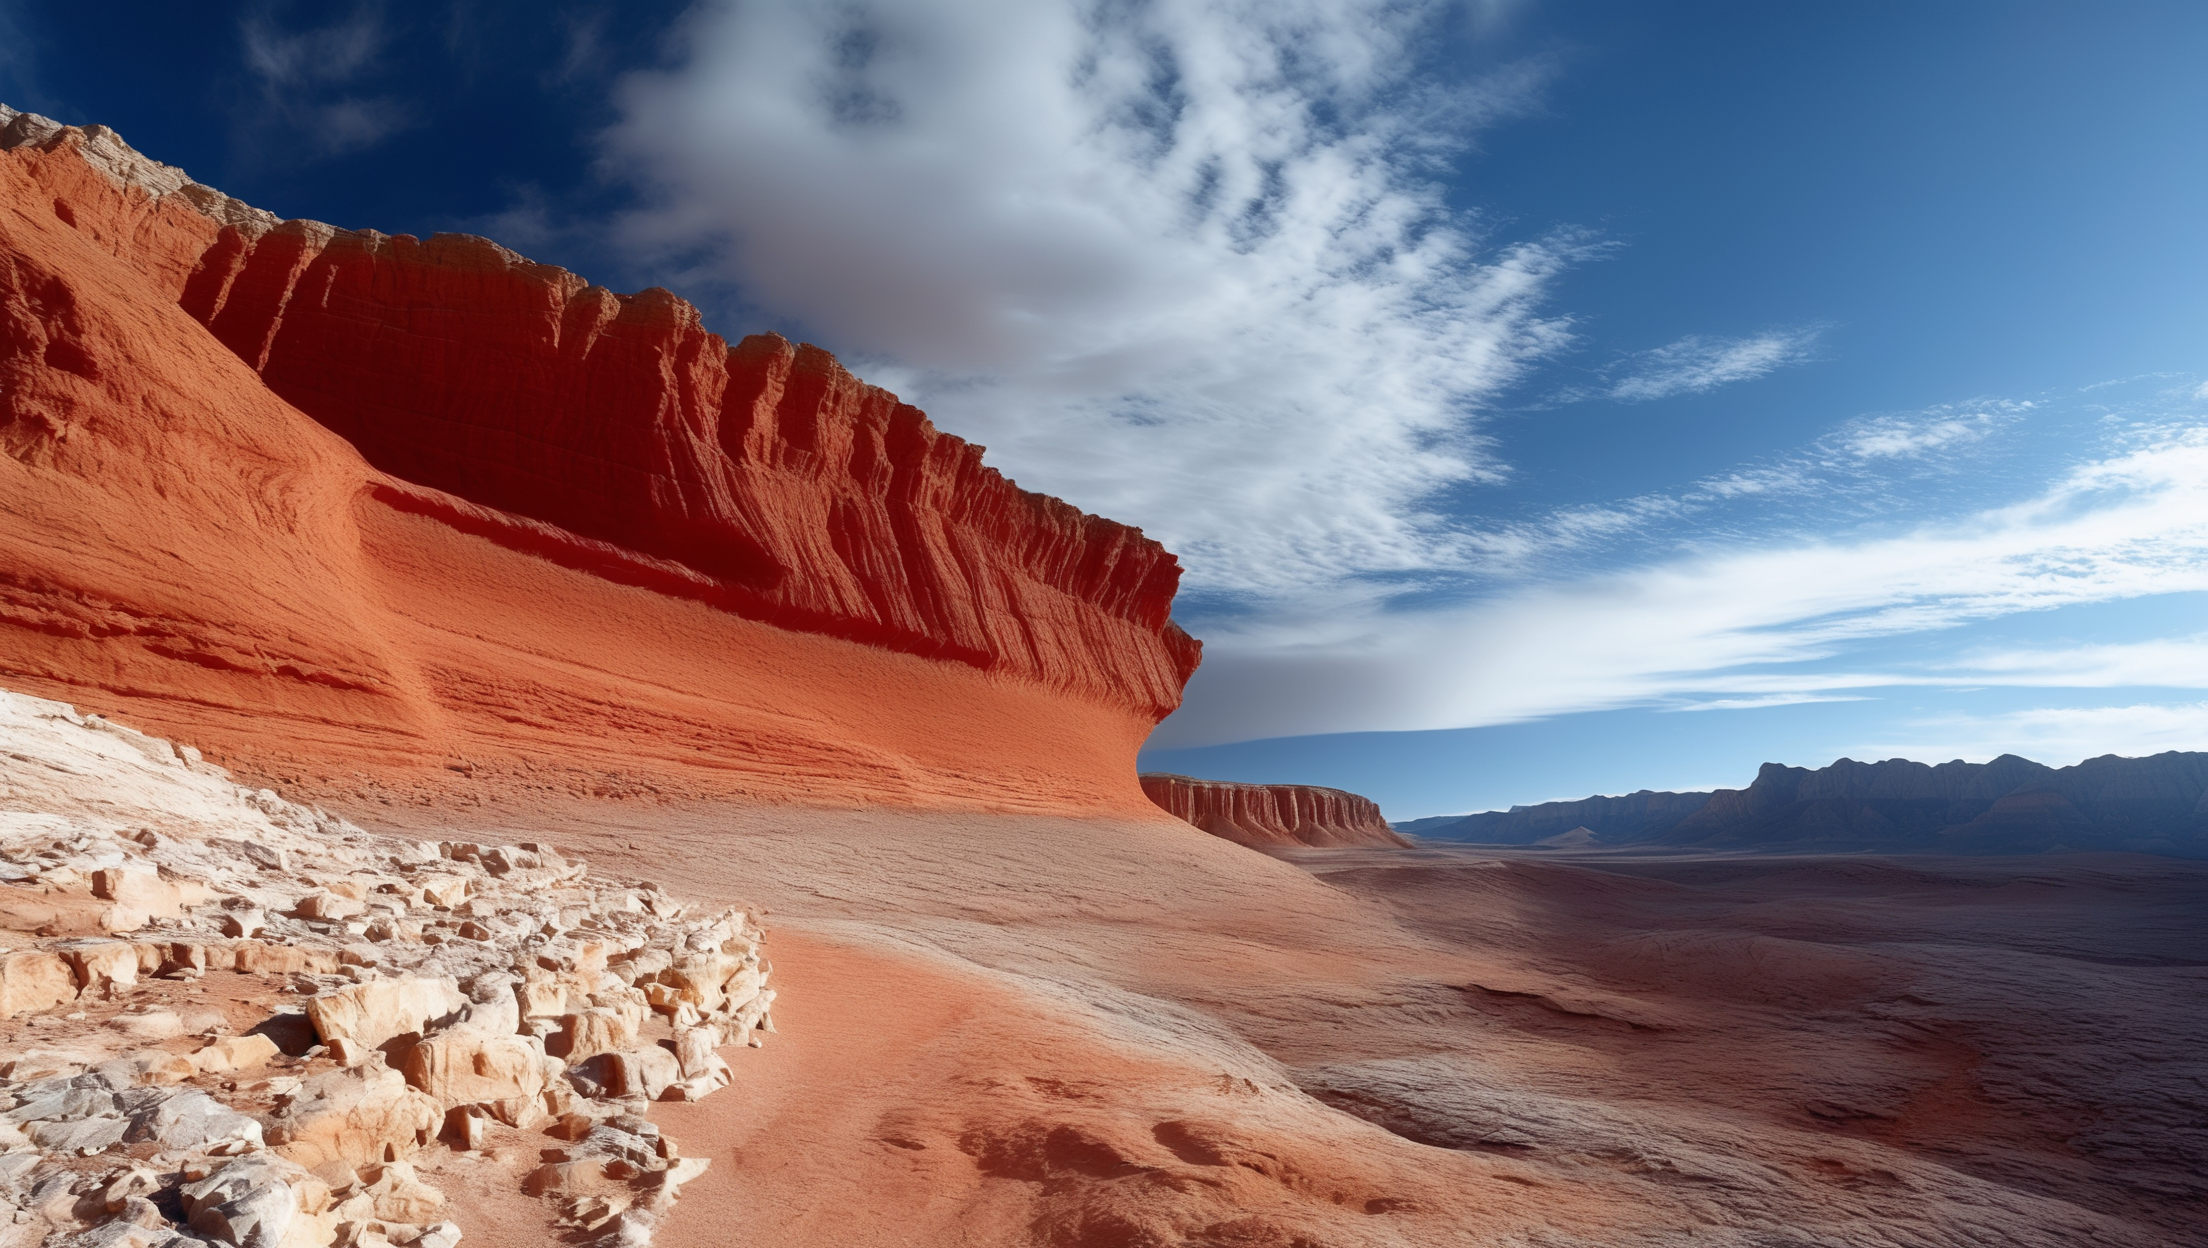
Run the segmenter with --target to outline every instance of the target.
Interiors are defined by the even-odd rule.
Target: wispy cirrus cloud
[[[1932,760],[1958,757],[1978,762],[2009,752],[2059,767],[2106,754],[2139,757],[2171,750],[2208,751],[2208,701],[2131,703],[2126,705],[2041,707],[1987,715],[1953,714],[1921,717],[1907,722],[1882,743],[1859,748],[1864,757],[1903,757]]]
[[[311,29],[285,29],[266,13],[247,16],[239,24],[242,61],[259,88],[243,122],[247,129],[263,135],[271,129],[282,129],[320,157],[338,156],[372,147],[416,123],[410,108],[395,95],[359,91],[358,84],[376,65],[391,38],[391,26],[381,5],[361,4],[344,20]],[[288,142],[283,149],[296,152],[298,145]]]
[[[1405,612],[1325,611],[1248,625],[1214,624],[1201,695],[1159,731],[1160,747],[1309,733],[1469,727],[1631,705],[1717,705],[1728,700],[1827,697],[1901,685],[2119,683],[2205,680],[2193,642],[1943,657],[1936,663],[1849,669],[1843,658],[1860,643],[2050,608],[2208,589],[2208,424],[2165,428],[2113,454],[2076,466],[2032,497],[1876,536],[1747,542],[1510,590],[1454,606]]]
[[[2150,686],[2208,688],[2208,632],[2124,643],[1982,649],[1962,654],[1939,668],[1953,674],[1950,679],[1982,684],[2020,684],[2045,687],[2097,687]]]
[[[1501,472],[1476,426],[1482,405],[1570,335],[1541,309],[1553,275],[1588,244],[1572,234],[1490,249],[1475,218],[1447,208],[1441,181],[1472,135],[1537,100],[1549,66],[1532,59],[1466,82],[1434,70],[1432,51],[1464,38],[1460,8],[1427,0],[1293,0],[1262,6],[1219,0],[1148,6],[1065,0],[924,0],[827,4],[703,4],[688,29],[682,65],[631,79],[607,150],[659,198],[627,223],[631,242],[689,266],[686,286],[715,278],[827,342],[950,427],[976,437],[1020,483],[1143,527],[1184,557],[1193,593],[1265,596],[1457,564],[1463,554],[1451,524],[1427,508],[1435,491]]]
[[[1758,379],[1782,368],[1811,361],[1824,327],[1807,327],[1733,338],[1690,335],[1668,345],[1631,355],[1611,370],[1614,378],[1601,392],[1613,399],[1634,402],[1705,393],[1725,385]]]
[[[1539,567],[1557,568],[1584,554],[1614,561],[1653,557],[1684,542],[1708,544],[1793,532],[1832,531],[1871,518],[1941,508],[1949,495],[1982,487],[1997,434],[2022,422],[2039,407],[2035,401],[1980,399],[1907,413],[1881,413],[1852,420],[1797,450],[1706,475],[1674,490],[1599,503],[1573,504],[1502,524],[1468,525],[1460,539],[1464,569],[1494,574],[1520,573]]]
[[[1906,458],[1955,449],[1987,438],[2019,410],[2032,406],[1979,404],[1975,409],[1944,409],[1911,417],[1869,417],[1844,430],[1836,441],[1848,452],[1862,459]]]

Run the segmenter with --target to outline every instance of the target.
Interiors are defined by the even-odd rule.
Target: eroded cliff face
[[[1319,786],[1249,784],[1203,780],[1167,773],[1148,773],[1140,776],[1143,791],[1161,810],[1216,836],[1250,846],[1341,846],[1354,845],[1407,847],[1409,843],[1391,828],[1374,802],[1357,794]]]
[[[763,335],[729,347],[666,291],[622,297],[478,239],[393,237],[276,219],[134,153],[110,131],[6,112],[0,119],[0,457],[0,667],[26,688],[112,711],[217,751],[487,774],[588,790],[1148,811],[1133,781],[1132,750],[1175,704],[1199,648],[1168,620],[1179,565],[1140,532],[1014,487],[965,444],[815,350]]]
[[[258,373],[276,394],[345,438],[376,467],[404,480],[686,566],[709,582],[697,594],[751,619],[1036,678],[1057,687],[1164,715],[1175,708],[1200,648],[1168,619],[1181,568],[1173,556],[1138,531],[1022,489],[982,463],[982,449],[936,430],[920,411],[855,378],[823,350],[757,334],[732,347],[703,328],[696,308],[663,289],[623,296],[470,235],[418,239],[273,218],[188,183],[143,209],[106,176],[131,159],[113,136],[54,129],[34,139],[37,118],[11,119],[27,171],[77,217]],[[158,174],[141,173],[135,189],[160,191]]]

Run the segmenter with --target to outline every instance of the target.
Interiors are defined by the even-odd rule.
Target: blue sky
[[[100,121],[202,180],[278,212],[397,232],[476,231],[623,289],[663,283],[699,301],[724,333],[773,327],[822,343],[979,443],[1017,480],[1151,531],[1189,564],[1180,617],[1207,642],[1207,663],[1145,763],[1224,778],[1335,784],[1373,795],[1395,819],[1638,788],[1744,783],[1762,760],[1817,766],[1836,757],[2042,758],[2208,747],[2208,249],[2198,217],[2208,189],[2208,8],[2182,4],[1153,3],[911,0],[899,4],[102,6],[0,3],[0,99],[74,122]]]

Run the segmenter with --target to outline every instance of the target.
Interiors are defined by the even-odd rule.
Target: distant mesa
[[[1981,765],[1955,761],[1935,766],[1899,759],[1870,764],[1843,759],[1816,771],[1766,762],[1748,788],[1700,793],[1642,792],[1400,824],[1397,829],[1431,840],[1558,847],[1661,846],[1756,850],[1919,852],[1994,854],[2095,850],[2208,857],[2208,753],[2174,751],[2144,758],[2104,756],[2059,769],[2008,754]]]
[[[1140,778],[1143,791],[1156,805],[1188,823],[1221,838],[1255,847],[1409,846],[1409,842],[1389,826],[1375,802],[1356,794],[1325,787],[1282,784],[1272,785],[1203,780],[1171,773],[1144,773]]]

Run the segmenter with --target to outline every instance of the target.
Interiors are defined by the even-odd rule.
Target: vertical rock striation
[[[730,345],[702,329],[696,309],[662,290],[623,297],[475,238],[392,236],[274,218],[140,155],[109,132],[0,109],[0,670],[24,690],[61,697],[250,761],[427,795],[462,772],[529,791],[1152,814],[1135,781],[1133,755],[1150,728],[1177,705],[1200,648],[1169,620],[1179,564],[1141,532],[1018,488],[907,404],[854,378],[823,351],[763,335]]]
[[[661,288],[624,296],[471,235],[394,236],[274,218],[138,155],[105,127],[70,128],[13,111],[0,115],[0,138],[70,225],[103,241],[253,369],[277,395],[350,441],[372,465],[403,481],[670,562],[702,575],[688,593],[753,620],[1010,674],[1161,717],[1175,707],[1201,648],[1169,619],[1181,569],[1173,556],[1139,531],[1016,486],[982,461],[983,449],[938,431],[919,410],[855,378],[826,351],[766,334],[731,345],[703,328],[697,308]]]
[[[1341,846],[1354,845],[1407,847],[1409,843],[1389,826],[1375,803],[1361,795],[1319,786],[1250,784],[1201,780],[1168,773],[1149,773],[1141,776],[1142,791],[1159,807],[1190,824],[1219,837],[1250,846]]]

